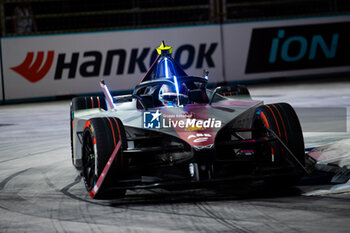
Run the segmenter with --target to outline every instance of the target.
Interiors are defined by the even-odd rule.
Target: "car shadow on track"
[[[213,189],[179,190],[163,190],[159,189],[149,190],[134,190],[128,191],[124,199],[115,199],[103,200],[107,205],[106,201],[111,206],[119,207],[125,205],[146,205],[161,204],[184,203],[192,203],[208,201],[246,200],[251,199],[265,199],[283,197],[301,196],[302,191],[297,187],[273,187],[265,185],[263,182],[255,182],[255,183],[224,186],[220,186]]]
[[[171,203],[192,203],[210,201],[218,201],[262,199],[276,199],[286,197],[295,197],[300,196],[304,193],[322,188],[329,187],[329,176],[325,176],[315,175],[315,177],[308,177],[303,180],[296,186],[291,186],[287,187],[276,185],[266,185],[263,181],[247,182],[237,182],[231,185],[223,185],[199,189],[169,190],[162,189],[128,190],[125,197],[120,199],[109,195],[103,199],[92,199],[83,188],[81,177],[78,175],[73,182],[67,185],[60,190],[67,197],[80,201],[96,205],[104,206],[119,207],[131,205],[137,206],[142,205],[173,204]]]

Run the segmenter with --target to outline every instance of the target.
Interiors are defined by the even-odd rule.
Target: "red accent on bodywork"
[[[91,123],[91,121],[89,120],[85,123],[84,130],[87,128],[90,127]]]
[[[265,125],[265,127],[270,128],[269,124],[265,115],[263,112],[260,112],[260,116],[262,119]]]
[[[100,100],[98,96],[97,98],[98,104],[98,108],[100,108]]]
[[[287,144],[288,142],[288,141],[286,129],[283,119],[280,112],[274,104],[271,105],[277,110],[275,111],[277,111],[282,123],[283,128],[285,136],[286,142]]]
[[[109,159],[104,168],[95,185],[89,193],[89,195],[93,198],[95,197],[99,190],[110,168],[113,163],[114,160],[117,160],[117,158],[116,156],[121,147],[121,141],[120,139],[116,146]]]
[[[91,101],[91,103],[92,107],[90,108],[94,108],[93,97],[90,97]]]
[[[267,104],[266,106],[270,111],[273,116],[274,119],[277,127],[279,138],[281,138],[281,134],[279,126],[279,124],[275,115],[273,112],[273,111]]]

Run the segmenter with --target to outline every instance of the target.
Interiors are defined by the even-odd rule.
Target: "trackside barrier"
[[[3,83],[2,68],[1,48],[1,41],[0,42],[0,104],[2,104],[4,100],[4,95],[3,90],[4,92],[3,88],[4,90]],[[1,40],[1,36],[0,39]]]
[[[184,68],[188,74],[202,76],[204,68],[209,70],[209,83],[216,83],[226,81],[245,81],[258,80],[279,77],[289,77],[326,74],[350,71],[350,35],[348,31],[350,24],[350,16],[335,16],[285,20],[231,23],[223,24],[130,30],[39,36],[13,37],[6,37],[1,39],[2,68],[3,80],[0,85],[0,93],[6,101],[12,101],[36,98],[43,98],[66,95],[75,95],[101,92],[98,83],[100,79],[104,79],[111,92],[133,89],[140,81],[157,54],[155,50],[163,40],[174,49],[172,55]]]

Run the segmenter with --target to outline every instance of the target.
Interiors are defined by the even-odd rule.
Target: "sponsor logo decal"
[[[35,60],[33,63],[34,56],[34,52],[28,52],[25,59],[24,60],[20,65],[10,68],[19,74],[30,82],[34,83],[39,81],[45,77],[45,76],[49,71],[52,65],[54,57],[54,51],[51,50],[47,52],[46,60],[44,62],[44,51],[41,51],[37,52],[37,55]]]
[[[177,128],[183,128],[189,130],[201,130],[207,128],[221,128],[222,122],[219,120],[214,119],[216,118],[209,118],[205,120],[199,119],[183,119],[175,120],[169,117],[167,123],[164,118],[163,123],[163,127],[166,128],[172,128],[170,127]]]
[[[144,112],[143,117],[143,126],[144,128],[153,129],[159,129],[161,128],[161,124],[162,114],[161,114],[158,109],[157,111],[150,111]]]
[[[214,118],[209,118],[205,120],[201,119],[196,119],[185,117],[189,114],[169,115],[163,115],[158,111],[150,111],[144,112],[143,117],[143,127],[146,128],[152,129],[169,128],[173,128],[184,129],[184,131],[203,130],[207,128],[221,128],[222,124],[221,120],[217,120]]]
[[[253,29],[250,45],[246,69],[246,73],[253,73],[290,70],[306,69],[330,67],[341,66],[346,66],[350,65],[350,35],[346,29],[350,27],[350,23],[331,23],[329,24],[321,24],[283,27],[263,28]]]

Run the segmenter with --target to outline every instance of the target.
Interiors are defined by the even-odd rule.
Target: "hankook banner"
[[[6,100],[77,94],[84,94],[101,92],[98,82],[101,78],[105,80],[111,91],[131,90],[139,83],[157,55],[156,50],[162,40],[173,48],[172,56],[182,65],[188,74],[200,76],[203,74],[203,69],[209,70],[210,82],[223,82],[222,57],[220,42],[220,28],[217,24],[212,26],[185,27],[179,28],[107,32],[99,33],[90,33],[66,35],[8,38],[2,39],[2,54],[4,58],[4,70],[5,96]]]

